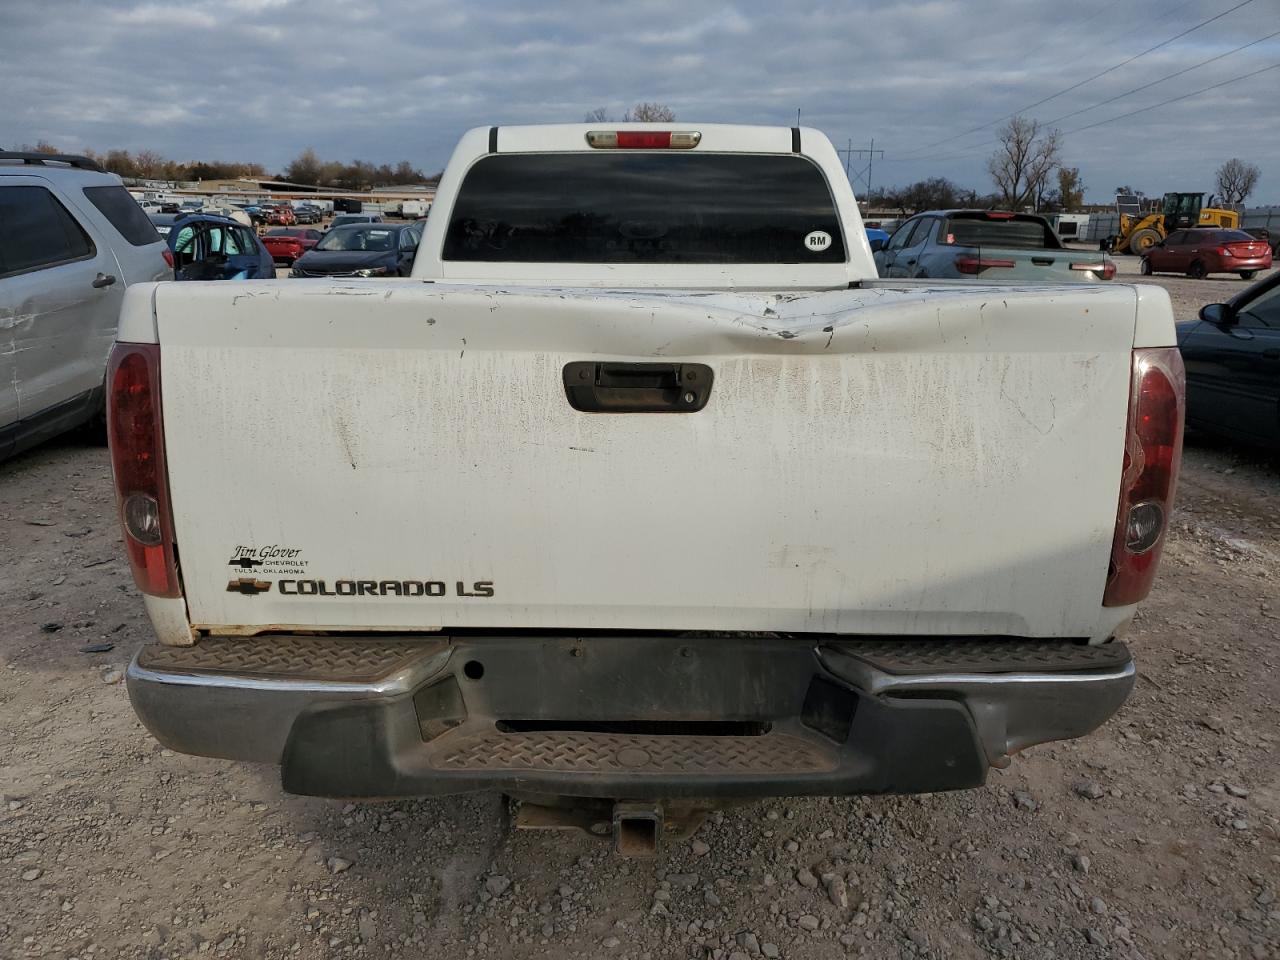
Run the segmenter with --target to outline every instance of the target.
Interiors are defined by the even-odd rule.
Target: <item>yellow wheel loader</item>
[[[1135,209],[1137,204],[1116,203],[1119,216],[1119,233],[1100,240],[1100,249],[1123,253],[1127,252],[1140,256],[1156,244],[1163,241],[1173,230],[1199,226],[1239,229],[1240,216],[1236,211],[1212,206],[1214,198],[1210,194],[1208,207],[1204,205],[1204,193],[1165,193],[1161,210],[1143,213]]]

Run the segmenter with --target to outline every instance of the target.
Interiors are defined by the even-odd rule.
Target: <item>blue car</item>
[[[1039,215],[1000,210],[956,209],[929,211],[914,216],[897,228],[884,246],[873,254],[880,278],[976,279],[985,282],[1021,282],[1026,281],[1087,282],[1112,280],[1116,271],[1115,263],[1103,253],[1066,248],[1047,220]]]
[[[252,229],[226,217],[199,214],[174,218],[164,236],[170,250],[175,280],[213,280],[274,279],[275,271],[273,257]]]

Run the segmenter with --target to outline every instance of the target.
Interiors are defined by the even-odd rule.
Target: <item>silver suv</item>
[[[103,408],[105,365],[115,335],[124,288],[131,283],[173,278],[165,256],[167,247],[120,179],[85,157],[0,152],[0,459],[100,417]]]

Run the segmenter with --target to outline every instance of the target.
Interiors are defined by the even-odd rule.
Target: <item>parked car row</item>
[[[1106,254],[1066,248],[1047,219],[1038,215],[991,210],[946,210],[921,213],[900,224],[891,235],[872,227],[865,231],[882,278],[979,278],[985,281],[1064,280],[1111,280],[1115,275],[1115,265]],[[1195,227],[1175,231],[1146,250],[1140,263],[1141,274],[1178,273],[1201,279],[1215,273],[1234,273],[1247,280],[1272,267],[1274,258],[1269,232]]]
[[[297,224],[317,224],[322,222],[325,212],[318,207],[310,204],[291,205],[287,204],[278,204],[266,209],[264,216],[264,222],[271,225],[291,226]]]
[[[291,275],[299,277],[330,276],[367,277],[377,276],[408,276],[425,221],[385,224],[375,215],[359,214],[341,215],[328,231],[292,226],[274,226],[261,236],[224,216],[200,215],[154,214],[150,218],[157,232],[167,240],[176,280],[256,279],[273,277],[275,262],[296,268]]]

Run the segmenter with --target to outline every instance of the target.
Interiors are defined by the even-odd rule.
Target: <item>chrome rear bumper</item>
[[[294,792],[350,796],[456,792],[485,789],[631,798],[929,791],[978,785],[990,766],[1007,766],[1010,755],[1035,743],[1081,736],[1096,728],[1121,706],[1134,685],[1135,667],[1122,643],[1088,646],[1069,641],[615,636],[402,638],[265,636],[257,638],[208,638],[190,649],[149,645],[133,660],[126,679],[137,714],[160,742],[182,753],[283,764],[286,787]]]

